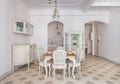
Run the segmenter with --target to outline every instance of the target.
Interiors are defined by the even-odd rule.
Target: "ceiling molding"
[[[93,7],[98,6],[120,6],[120,0],[95,0],[95,1],[92,5]]]
[[[86,0],[84,3],[83,10],[84,12],[88,10],[92,5],[95,1],[96,0]]]
[[[120,0],[58,0],[58,7],[69,7],[74,8],[75,6],[77,10],[78,9],[82,11],[82,12],[91,11],[92,10],[93,11],[100,10],[104,10],[108,11],[113,8],[118,7],[120,7]],[[49,7],[54,7],[54,3],[50,4],[49,4],[48,0],[20,0],[24,5],[31,9],[41,8],[42,7],[46,7],[51,8]]]

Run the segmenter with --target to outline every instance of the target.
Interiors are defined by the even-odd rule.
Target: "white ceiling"
[[[40,6],[44,7],[43,6],[47,7],[45,6],[50,6],[48,0],[21,0],[22,2],[31,7],[42,7]],[[84,0],[58,0],[58,6],[79,6],[83,4]],[[52,0],[52,4],[54,5],[53,1],[55,0]],[[51,6],[52,6],[52,5],[51,4]]]
[[[93,9],[106,9],[116,7],[120,7],[120,0],[58,0],[58,6],[63,7],[78,7],[84,10]],[[51,6],[48,1],[49,0],[19,0],[21,1],[26,5],[32,8],[39,7],[47,7],[54,6],[53,2],[52,2]],[[51,0],[53,1],[54,1],[55,0]]]

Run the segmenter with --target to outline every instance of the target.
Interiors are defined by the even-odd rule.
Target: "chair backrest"
[[[44,60],[44,55],[43,57],[44,52],[44,48],[40,47],[37,47],[37,54],[39,61],[39,62]]]
[[[57,50],[53,51],[53,64],[56,65],[60,64],[61,65],[65,65],[66,61],[66,51],[62,50]]]
[[[56,50],[64,50],[64,48],[60,46],[56,48],[58,49]]]

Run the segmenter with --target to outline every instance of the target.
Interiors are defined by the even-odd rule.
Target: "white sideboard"
[[[31,63],[34,59],[35,61],[35,52],[36,46],[33,44],[13,44],[12,47],[12,68],[14,73],[14,67],[17,65],[21,65],[28,64],[28,69],[29,71],[29,67],[30,61]]]

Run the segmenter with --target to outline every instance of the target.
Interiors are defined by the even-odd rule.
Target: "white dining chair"
[[[44,55],[43,57],[44,53],[44,48],[40,47],[38,47],[37,51],[37,55],[39,55],[39,75],[40,77],[41,67],[44,67],[45,69],[44,59]],[[49,69],[49,75],[50,77],[51,68],[51,64],[52,64],[49,60],[46,65]]]
[[[76,51],[76,59],[75,57],[76,62],[74,66],[76,68],[78,68],[80,76],[81,78],[81,62],[82,58],[80,49],[78,48]],[[70,69],[73,67],[73,63],[71,62],[69,62],[68,66],[68,70],[69,76],[71,75],[70,71],[71,73]]]
[[[67,67],[66,62],[66,51],[62,50],[57,50],[53,51],[53,63],[52,68],[53,66],[53,70],[54,80],[55,78],[55,73],[56,69],[62,69],[63,71],[63,77],[65,80],[66,69],[66,65]]]
[[[64,47],[60,46],[59,47],[58,45],[57,50],[64,50]]]

